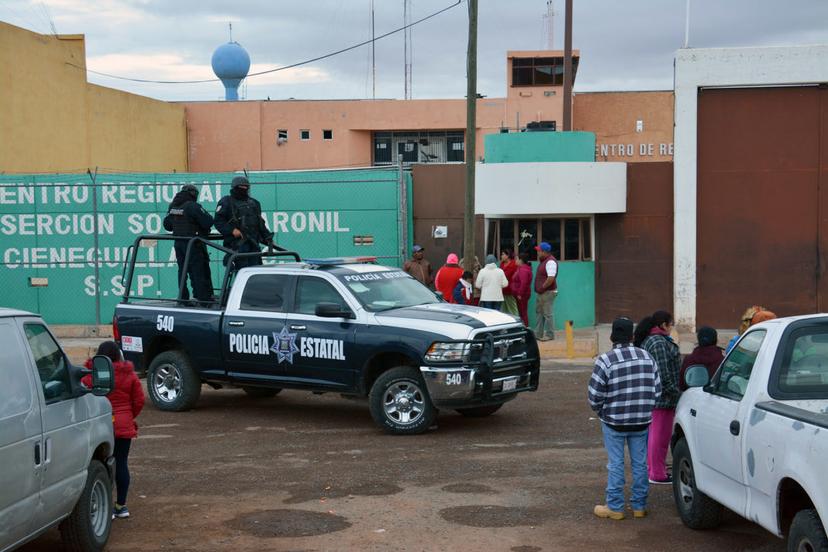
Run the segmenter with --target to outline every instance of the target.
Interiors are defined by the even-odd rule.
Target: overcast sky
[[[0,20],[43,33],[51,33],[52,23],[59,34],[86,34],[87,68],[133,78],[160,80],[187,80],[215,78],[209,63],[214,49],[229,39],[227,22],[233,21],[233,38],[247,49],[252,59],[251,72],[296,63],[370,39],[370,0],[0,0]],[[686,0],[575,0],[573,46],[582,52],[575,90],[643,90],[672,88],[673,52],[684,44]],[[690,47],[785,45],[828,43],[828,0],[691,0]],[[493,98],[505,96],[505,51],[546,47],[546,0],[479,0],[480,8],[478,92]],[[465,58],[467,34],[467,3],[463,3],[413,29],[413,98],[459,98],[465,95]],[[247,79],[243,92],[248,99],[314,99],[371,97],[371,48],[365,47],[299,68]],[[219,82],[196,84],[139,84],[89,74],[89,81],[166,100],[213,100],[223,98],[223,87]],[[404,97],[403,33],[376,42],[376,87],[378,99]],[[403,25],[403,0],[374,0],[376,35]],[[411,0],[414,21],[452,4],[457,0]],[[564,0],[554,0],[554,44],[562,49]]]

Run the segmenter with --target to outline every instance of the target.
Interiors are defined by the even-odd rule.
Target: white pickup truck
[[[691,388],[683,394],[677,408],[672,442],[674,499],[681,518],[686,525],[695,529],[713,528],[720,522],[723,506],[759,524],[779,537],[788,537],[788,551],[807,552],[828,552],[824,522],[828,520],[828,407],[828,314],[772,320],[750,328],[726,357],[710,382],[704,367],[689,367],[684,380]]]

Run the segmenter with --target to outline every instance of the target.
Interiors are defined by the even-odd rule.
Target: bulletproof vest
[[[171,206],[168,211],[169,215],[172,217],[173,235],[182,236],[194,236],[198,235],[200,229],[196,222],[189,217],[185,215],[184,208],[189,202],[185,203],[175,207]]]
[[[243,200],[236,199],[231,197],[231,206],[233,217],[240,230],[245,236],[255,240],[259,239],[259,222],[261,214],[254,201],[250,198]]]

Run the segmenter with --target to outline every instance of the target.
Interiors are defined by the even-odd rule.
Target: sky
[[[213,50],[229,40],[228,22],[233,22],[232,38],[246,48],[252,60],[251,72],[271,69],[311,59],[370,39],[371,0],[11,0],[0,0],[0,20],[38,32],[86,35],[87,69],[133,78],[177,81],[215,78],[210,65]],[[575,91],[658,90],[672,89],[674,52],[684,45],[686,0],[573,0],[573,47],[580,50],[581,58]],[[689,47],[714,47],[828,44],[828,0],[690,0]],[[548,43],[547,0],[479,0],[478,92],[489,97],[506,96],[506,50],[545,49]],[[463,0],[457,6],[412,28],[412,98],[461,98],[465,96],[468,4]],[[372,97],[371,47],[367,46],[304,66],[246,79],[240,92],[246,99],[331,99]],[[145,84],[89,74],[88,81],[164,100],[223,100],[224,90],[220,82],[193,84]],[[376,41],[376,98],[404,98],[404,47],[403,32]],[[375,34],[380,35],[403,25],[403,0],[374,0]],[[457,0],[409,0],[413,21],[455,4]],[[553,47],[563,48],[564,0],[554,0]]]

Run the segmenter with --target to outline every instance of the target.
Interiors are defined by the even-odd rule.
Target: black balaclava
[[[234,177],[231,183],[231,196],[236,199],[240,200],[244,200],[249,198],[249,188],[250,184],[247,178],[243,176]]]

